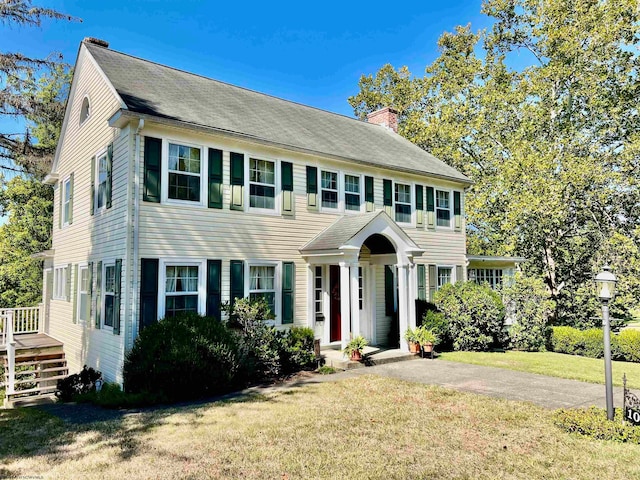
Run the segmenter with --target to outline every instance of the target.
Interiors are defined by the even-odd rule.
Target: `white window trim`
[[[99,208],[98,203],[99,179],[99,167],[100,159],[107,156],[107,149],[103,148],[95,155],[94,178],[94,214],[100,214],[106,210],[106,196],[105,199],[105,204]]]
[[[250,296],[250,267],[255,266],[271,266],[275,267],[274,281],[275,291],[275,297],[274,304],[275,312],[273,312],[275,316],[275,320],[270,320],[265,323],[277,326],[281,325],[281,298],[282,294],[281,275],[281,262],[277,261],[251,259],[244,261],[245,265],[244,279],[245,283],[244,287],[245,298]]]
[[[77,268],[76,289],[75,293],[78,297],[77,299],[76,312],[79,325],[87,323],[90,319],[83,319],[80,312],[82,312],[80,299],[81,293],[81,286],[82,270],[85,269],[88,271],[88,263],[79,263]],[[89,304],[92,300],[89,294],[90,290],[87,292]],[[90,282],[91,280],[91,275],[88,272],[89,278],[88,276]]]
[[[61,202],[60,201],[61,209],[60,213],[62,220],[61,224],[63,228],[64,227],[69,226],[69,218],[65,218],[65,200],[67,188],[67,182],[69,182],[69,188],[71,185],[70,181],[71,179],[71,175],[67,175],[64,179],[61,184],[60,194],[62,195]],[[70,195],[69,200],[69,214],[72,215],[72,210],[71,212],[72,204],[72,198]]]
[[[455,284],[457,280],[456,277],[456,266],[454,265],[437,265],[436,268],[436,290],[438,290],[442,287],[439,284],[439,270],[442,268],[447,268],[451,269],[450,285],[451,284]]]
[[[340,190],[339,193],[339,198],[342,202],[344,213],[349,214],[354,214],[361,213],[366,211],[366,203],[364,200],[364,176],[361,174],[355,173],[348,171],[341,171],[342,185],[342,192],[340,197]],[[346,192],[346,181],[345,176],[347,175],[357,177],[359,180],[359,186],[360,206],[359,210],[350,210],[346,208],[346,196],[348,192]]]
[[[455,225],[455,220],[453,212],[454,194],[454,190],[444,188],[434,187],[434,203],[435,225],[436,229],[453,230]],[[449,218],[450,216],[449,226],[438,226],[438,217],[437,194],[438,191],[447,192],[449,193]],[[442,210],[447,210],[445,209],[439,209]]]
[[[90,120],[92,113],[92,102],[90,97],[88,93],[83,96],[82,102],[80,104],[80,111],[79,115],[80,119],[79,126],[81,127],[85,124],[86,124],[88,120]],[[86,98],[88,105],[88,114],[86,118],[82,120],[82,109]]]
[[[106,290],[106,267],[115,267],[115,259],[106,259],[108,260],[103,260],[102,265],[100,293],[101,304],[100,307],[101,311],[100,320],[100,329],[109,332],[113,332],[113,326],[109,326],[105,324],[106,302],[107,293]]]
[[[413,182],[409,181],[400,181],[392,180],[392,197],[393,219],[398,225],[408,227],[413,227],[415,224],[415,187]],[[410,214],[411,222],[403,222],[397,221],[395,217],[396,213],[396,184],[409,185],[410,200],[408,204],[410,205]],[[406,202],[401,204],[406,205]]]
[[[207,259],[175,258],[164,258],[159,260],[158,291],[158,320],[165,318],[166,300],[165,290],[166,288],[166,266],[198,266],[198,313],[202,315],[206,314],[206,271]]]
[[[312,287],[313,295],[312,294],[313,301],[313,314],[314,318],[322,317],[326,317],[325,313],[324,296],[325,287],[324,268],[322,265],[313,265],[313,282]],[[316,280],[320,277],[320,287],[316,287]],[[320,298],[318,301],[316,298],[316,293],[320,291]],[[317,268],[320,272],[320,276],[317,275]],[[320,310],[317,309],[318,304],[319,302]]]
[[[208,197],[208,186],[207,182],[208,176],[208,160],[205,155],[207,151],[204,145],[195,143],[177,138],[162,138],[162,145],[161,180],[161,191],[162,203],[177,205],[197,207],[206,207],[206,201]],[[169,171],[168,167],[169,159],[169,143],[200,149],[200,201],[194,201],[175,199],[168,198],[169,182]]]
[[[244,155],[244,197],[245,211],[249,213],[255,213],[269,215],[281,215],[281,161],[278,159],[268,156],[247,151],[243,151],[233,150]],[[275,164],[274,169],[275,180],[274,209],[269,209],[250,206],[250,158],[272,162]]]
[[[67,273],[68,265],[56,265],[53,269],[53,286],[52,299],[57,300],[68,301],[66,294]],[[56,273],[57,270],[62,270],[62,279],[59,283]],[[61,283],[61,295],[57,295],[58,293],[58,287]]]

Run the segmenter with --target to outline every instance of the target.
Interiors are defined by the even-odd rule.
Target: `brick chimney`
[[[384,107],[384,108],[368,114],[367,119],[368,123],[370,123],[384,126],[386,128],[391,130],[396,133],[398,132],[398,124],[397,111],[392,108],[388,107]]]
[[[83,43],[89,43],[97,45],[106,48],[108,48],[110,43],[104,40],[93,37],[86,37],[83,39]]]

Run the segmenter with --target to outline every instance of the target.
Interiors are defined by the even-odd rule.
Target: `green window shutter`
[[[141,265],[140,292],[140,305],[139,328],[140,331],[146,327],[151,325],[158,321],[158,291],[159,259],[153,259],[141,258]]]
[[[161,195],[161,175],[162,153],[162,140],[151,137],[145,137],[144,144],[144,167],[143,190],[143,200],[149,202],[160,203]]]
[[[213,317],[218,320],[221,320],[221,260],[207,260],[207,287],[206,310],[206,316]]]
[[[437,268],[434,264],[428,266],[429,296],[429,301],[433,303],[433,298],[435,293],[437,289]]]
[[[417,278],[418,300],[427,300],[426,293],[426,268],[424,264],[417,264]]]
[[[424,189],[422,185],[415,185],[416,207],[416,219],[417,227],[424,227]]]
[[[427,186],[426,189],[426,199],[427,221],[427,227],[430,229],[435,229],[435,205],[434,188]]]
[[[294,211],[293,179],[293,165],[289,162],[281,162],[281,178],[282,200],[282,215],[293,215]]]
[[[95,156],[91,158],[91,168],[90,191],[90,215],[94,215],[95,211],[95,176],[96,158]]]
[[[282,295],[282,324],[291,324],[294,320],[294,306],[295,298],[294,300],[295,280],[295,266],[293,262],[282,262],[283,272]]]
[[[230,304],[232,308],[236,298],[244,298],[244,262],[241,260],[230,260]]]
[[[101,261],[97,263],[96,278],[96,302],[95,325],[96,328],[100,328],[101,324],[101,320],[102,302],[101,294],[102,288],[102,263]]]
[[[112,187],[113,183],[112,179],[113,175],[113,143],[110,143],[107,148],[107,170],[106,193],[106,207],[107,209],[111,208],[112,204]]]
[[[456,282],[464,282],[463,271],[463,266],[461,265],[457,265],[456,268]]]
[[[208,188],[209,192],[208,203],[208,207],[211,208],[221,209],[223,205],[223,192],[222,188],[223,178],[223,152],[218,149],[208,148],[208,170],[209,184]]]
[[[71,173],[69,179],[69,188],[70,192],[69,199],[69,217],[68,222],[70,226],[73,222],[73,206],[74,184],[74,173]]]
[[[371,212],[375,210],[374,193],[374,178],[369,176],[365,176],[365,193],[366,211]]]
[[[73,294],[73,303],[72,322],[77,324],[77,302],[79,290],[78,285],[78,266],[77,264],[73,266],[73,280],[75,288]]]
[[[122,259],[116,259],[115,264],[115,274],[114,297],[114,304],[113,335],[119,335],[121,331],[121,291],[122,269]]]
[[[385,212],[392,218],[394,218],[392,207],[393,203],[392,182],[391,180],[383,179],[383,203],[385,208]]]
[[[59,201],[58,218],[59,222],[58,223],[58,228],[61,229],[62,227],[63,205],[63,200],[62,202],[64,191],[64,181],[59,181],[58,184],[58,197]]]
[[[458,190],[453,192],[454,202],[454,227],[455,231],[461,231],[462,223],[462,217],[461,198],[461,194]]]
[[[88,296],[88,301],[86,307],[85,318],[87,319],[87,323],[90,323],[92,318],[93,286],[93,262],[89,262],[87,267],[88,271],[88,290],[87,294]]]
[[[307,204],[310,210],[318,210],[319,206],[318,199],[318,182],[317,184],[318,177],[317,168],[312,166],[306,166],[307,198]]]
[[[230,154],[231,200],[230,208],[234,210],[243,210],[244,184],[244,154],[232,152]]]
[[[72,265],[71,263],[67,265],[66,270],[66,280],[65,291],[66,301],[69,302],[71,301],[72,269]]]
[[[385,292],[384,290],[385,300],[385,315],[389,316],[393,315],[395,310],[394,305],[395,301],[394,282],[394,276],[393,271],[391,266],[385,265],[384,270]]]

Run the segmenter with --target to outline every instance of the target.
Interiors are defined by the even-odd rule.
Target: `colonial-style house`
[[[397,134],[397,113],[388,107],[370,114],[366,122],[262,94],[111,50],[106,42],[86,38],[80,46],[62,131],[52,170],[45,181],[55,190],[52,250],[45,252],[44,296],[40,331],[63,345],[70,371],[78,371],[85,363],[102,371],[106,380],[121,382],[124,357],[142,328],[181,311],[195,311],[221,319],[221,303],[244,297],[265,297],[274,313],[276,327],[310,326],[324,345],[344,345],[354,335],[364,335],[372,345],[384,345],[416,324],[415,299],[429,299],[442,284],[466,279],[464,193],[471,182],[467,177]]]

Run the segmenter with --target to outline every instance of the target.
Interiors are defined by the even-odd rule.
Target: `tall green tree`
[[[470,25],[442,35],[439,41],[440,56],[426,70],[424,77],[413,79],[405,67],[397,71],[387,65],[375,76],[362,76],[359,93],[348,100],[360,118],[387,103],[400,111],[400,133],[470,176],[475,182],[467,196],[469,253],[516,254],[529,258],[525,268],[529,274],[543,276],[551,298],[556,301],[556,320],[569,323],[587,322],[596,312],[587,292],[594,272],[602,266],[601,250],[607,251],[607,261],[620,263],[618,270],[626,286],[628,272],[616,250],[633,243],[638,216],[640,168],[640,120],[638,110],[640,94],[640,19],[636,0],[485,0],[481,10],[495,20],[490,31],[473,32]],[[629,296],[620,296],[613,311],[622,316],[628,313],[630,298],[639,299],[637,289],[630,288]],[[524,59],[531,59],[526,68],[513,68]]]

